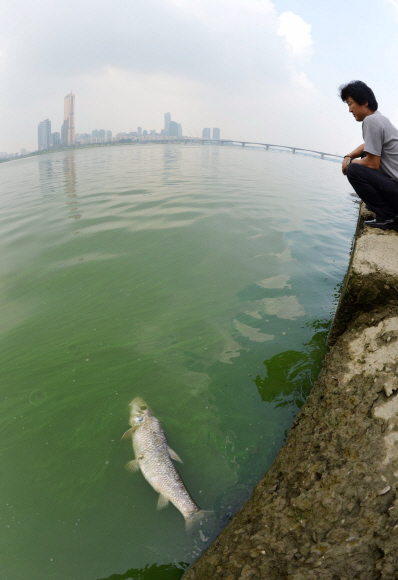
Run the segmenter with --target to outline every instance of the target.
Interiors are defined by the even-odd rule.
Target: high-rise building
[[[144,136],[148,135],[148,131],[147,130],[143,130],[142,135]]]
[[[166,136],[169,135],[169,128],[171,121],[171,115],[169,112],[164,114],[165,125],[164,128],[164,133]]]
[[[179,138],[182,137],[182,126],[179,122],[177,125],[178,129],[177,133],[179,134],[177,135]]]
[[[211,132],[210,128],[204,128],[202,132],[202,138],[205,139],[210,139],[210,136]]]
[[[220,129],[218,128],[213,128],[213,139],[220,140]]]
[[[104,139],[105,139],[105,137],[106,131],[102,129],[100,131],[99,129],[98,136],[99,138]]]
[[[65,97],[64,102],[64,122],[62,128],[62,141],[64,146],[70,146],[75,144],[75,95],[71,93]]]
[[[53,132],[55,133],[51,133],[51,137],[50,144],[53,146],[60,145],[61,143],[60,133],[58,132]]]
[[[137,127],[137,130],[138,136],[141,136],[142,132],[142,127]]]
[[[61,142],[64,146],[65,145],[67,144],[68,126],[68,121],[64,121],[61,127]]]
[[[170,121],[169,126],[168,136],[173,136],[178,137],[178,125],[176,122],[172,121]]]
[[[49,149],[51,142],[51,121],[47,119],[39,123],[38,128],[38,150],[44,150]]]
[[[108,130],[106,136],[108,141],[110,141],[112,138],[112,131]]]
[[[94,138],[98,138],[99,134],[98,130],[93,130],[91,135],[93,139]]]

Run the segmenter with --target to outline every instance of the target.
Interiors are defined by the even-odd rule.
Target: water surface
[[[1,569],[6,580],[175,579],[206,545],[193,547],[185,537],[183,517],[173,506],[157,513],[157,495],[140,474],[130,475],[123,466],[134,457],[130,442],[119,442],[128,425],[129,401],[141,395],[161,420],[171,445],[185,462],[177,468],[197,504],[214,512],[216,526],[222,527],[248,497],[254,485],[269,467],[320,369],[325,352],[325,337],[336,303],[336,290],[345,275],[357,212],[338,164],[307,157],[224,146],[135,145],[61,152],[0,164],[0,305],[2,316],[0,340],[1,379],[0,516]]]

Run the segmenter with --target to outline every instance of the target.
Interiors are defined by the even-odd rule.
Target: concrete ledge
[[[365,209],[362,203],[359,215],[353,250],[349,267],[332,327],[329,337],[329,344],[333,344],[337,338],[346,328],[348,324],[359,311],[368,311],[377,306],[398,298],[398,233],[393,231],[385,231],[368,227],[363,225],[364,220],[373,218],[374,214]]]
[[[398,579],[398,290],[398,233],[363,228],[362,221],[366,214],[361,209],[353,254],[331,335],[333,345],[325,360],[323,369],[309,397],[292,426],[286,447],[281,449],[273,465],[256,487],[252,497],[200,559],[186,573],[185,580],[235,579],[246,580],[354,580]]]

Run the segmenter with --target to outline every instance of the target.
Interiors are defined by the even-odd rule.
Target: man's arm
[[[380,165],[380,156],[372,155],[374,154],[367,153],[365,158],[361,159],[355,159],[351,162],[354,163],[358,163],[375,170],[378,170]]]
[[[345,156],[344,159],[351,157],[352,159],[359,158],[360,158],[364,151],[364,148],[365,144],[363,143],[350,153]]]
[[[374,154],[367,153],[365,157],[361,159],[359,159],[364,152],[365,145],[363,144],[359,146],[349,154],[345,156],[342,165],[342,174],[346,175],[347,166],[347,162],[348,158],[352,158],[352,163],[357,163],[378,171],[380,164],[380,156],[372,155]]]

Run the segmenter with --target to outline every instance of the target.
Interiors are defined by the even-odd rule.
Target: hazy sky
[[[52,123],[52,131],[61,131],[64,96],[72,90],[76,96],[76,132],[90,132],[96,128],[110,129],[114,133],[135,130],[138,125],[149,130],[163,128],[163,112],[171,111],[172,119],[182,124],[184,134],[201,134],[202,127],[220,127],[222,137],[276,143],[345,154],[361,142],[361,125],[354,120],[337,96],[338,85],[353,79],[363,80],[373,88],[381,111],[398,126],[398,0],[335,0],[331,2],[316,0],[143,0],[71,0],[67,2],[56,0],[0,0],[0,151],[15,152],[22,148],[37,150],[37,124],[48,117]]]

